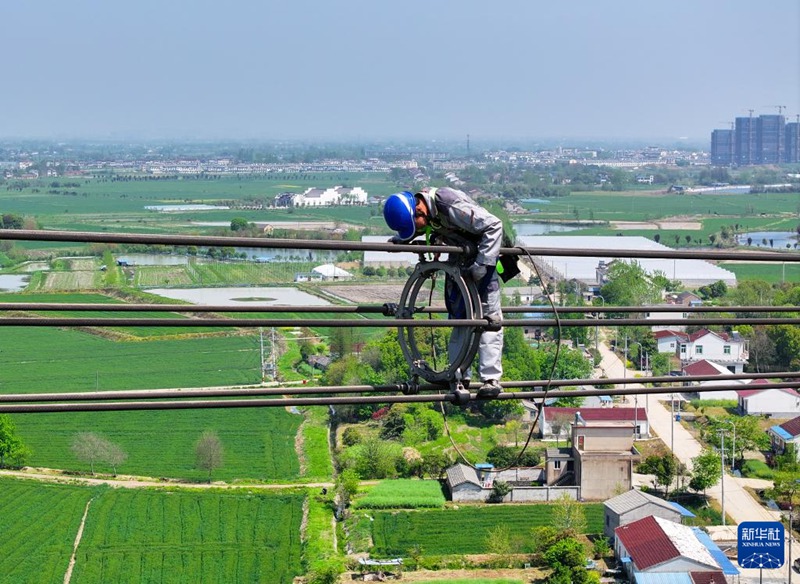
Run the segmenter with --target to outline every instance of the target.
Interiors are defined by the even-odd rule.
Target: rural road
[[[638,397],[638,407],[646,407],[652,433],[657,434],[667,446],[691,470],[691,460],[702,452],[702,446],[680,423],[675,421],[670,410],[671,392]],[[781,514],[766,508],[746,491],[744,487],[763,488],[772,486],[771,481],[763,481],[756,479],[736,478],[726,472],[723,478],[724,486],[724,505],[722,505],[722,482],[716,485],[706,492],[724,507],[725,514],[738,524],[747,521],[779,521]],[[610,378],[633,377],[641,373],[633,370],[625,370],[622,360],[604,344],[600,344],[599,348],[602,358],[599,368]],[[788,582],[790,567],[786,563],[782,568],[774,570],[763,570],[763,580],[760,580],[759,570],[739,568],[742,574],[741,582],[761,582],[772,584]],[[715,532],[726,531],[730,534],[724,540],[735,540],[737,536],[735,525],[727,530],[723,528],[710,530]],[[791,558],[800,558],[800,542],[794,541],[791,548]],[[627,396],[627,400],[621,407],[633,407],[636,402],[632,396]],[[795,574],[794,581],[800,584],[800,574]],[[639,384],[630,384],[625,387],[643,387]],[[788,560],[789,545],[786,546]]]

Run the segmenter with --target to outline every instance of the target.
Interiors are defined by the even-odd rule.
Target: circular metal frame
[[[428,282],[435,279],[439,272],[443,272],[445,276],[457,289],[460,296],[464,303],[466,313],[464,319],[483,319],[481,302],[477,288],[473,281],[464,279],[458,265],[445,261],[419,262],[404,286],[396,315],[398,319],[413,319],[418,311],[417,302],[422,287]],[[398,339],[405,358],[411,368],[412,377],[421,377],[430,383],[444,384],[455,381],[469,369],[478,349],[482,328],[477,326],[467,327],[468,332],[463,337],[452,358],[448,355],[449,366],[443,369],[436,369],[422,356],[414,334],[415,327],[401,326],[398,330]]]

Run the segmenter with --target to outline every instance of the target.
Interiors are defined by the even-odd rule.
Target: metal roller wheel
[[[422,378],[429,382],[449,386],[455,381],[460,381],[463,374],[467,372],[477,352],[483,327],[468,327],[451,360],[445,346],[443,360],[446,364],[434,364],[431,360],[438,360],[432,352],[437,349],[432,347],[430,351],[420,345],[423,332],[437,329],[422,327],[398,327],[398,339],[405,358],[411,368],[411,374]],[[465,312],[464,318],[471,320],[479,320],[483,318],[480,298],[475,283],[462,277],[460,267],[453,263],[434,261],[418,263],[404,287],[401,296],[396,316],[401,319],[415,318],[419,308],[427,307],[430,287],[448,278],[457,289],[459,297],[464,300]],[[428,313],[421,316],[429,319]]]

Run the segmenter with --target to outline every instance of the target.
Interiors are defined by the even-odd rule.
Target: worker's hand
[[[471,265],[467,270],[469,276],[473,281],[478,282],[482,280],[486,276],[487,270],[486,266],[476,262]]]
[[[389,243],[396,244],[400,244],[405,242],[398,236],[400,235],[395,235],[388,240]]]

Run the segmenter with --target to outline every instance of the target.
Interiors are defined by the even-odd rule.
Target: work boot
[[[496,398],[503,390],[498,380],[494,379],[486,380],[483,384],[478,390],[477,397],[486,399],[491,398]]]

